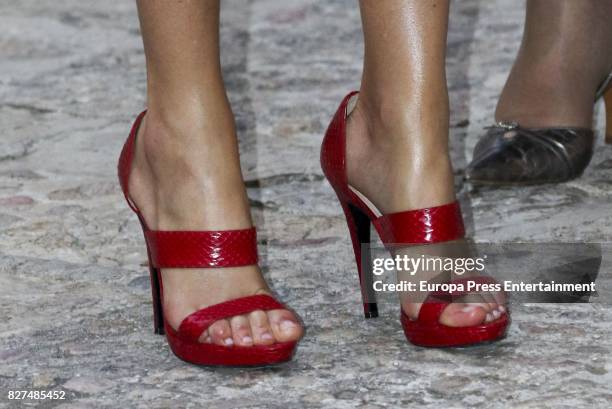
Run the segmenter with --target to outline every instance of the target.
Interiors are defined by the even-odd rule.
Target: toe
[[[212,339],[209,332],[209,329],[206,329],[200,336],[198,340],[201,343],[212,343]]]
[[[488,293],[484,293],[479,295],[481,299],[481,301],[477,301],[477,303],[481,303],[485,309],[487,313],[491,313],[492,311],[497,309],[497,304],[496,300],[492,294]]]
[[[226,320],[220,320],[213,323],[209,328],[209,334],[210,332],[212,343],[223,346],[230,346],[234,344],[232,334],[230,323]]]
[[[454,303],[447,306],[442,313],[440,317],[440,322],[441,324],[453,327],[462,327],[479,325],[485,321],[488,313],[487,311],[488,305],[480,303],[476,304]]]
[[[254,345],[269,345],[274,343],[275,339],[269,322],[267,313],[261,310],[250,312],[249,317],[249,321],[253,337]]]
[[[475,293],[455,299],[452,303],[458,304],[462,304],[466,307],[471,306],[479,306],[484,309],[487,314],[497,308],[497,305],[493,296],[489,294],[483,294]]]
[[[497,301],[493,295],[487,295],[486,302],[488,303],[489,307],[489,312],[491,312],[498,309],[498,305]]]
[[[478,293],[474,292],[462,296],[452,301],[457,304],[464,304],[465,306],[474,305],[478,305],[482,307],[487,313],[497,308],[496,301],[492,294],[486,293]]]
[[[283,342],[296,341],[302,336],[303,330],[302,326],[298,322],[293,313],[287,310],[272,310],[267,313],[271,328],[276,341]]]
[[[234,344],[240,346],[253,346],[253,338],[251,332],[249,321],[246,315],[239,315],[231,318],[230,323]]]
[[[495,300],[498,305],[498,307],[501,306],[505,305],[507,302],[507,297],[505,292],[497,292],[493,295]]]
[[[486,301],[487,303],[488,301],[490,308],[487,312],[491,314],[494,320],[498,319],[502,315],[506,312],[505,306],[504,306],[507,300],[504,292],[496,292],[489,295]]]

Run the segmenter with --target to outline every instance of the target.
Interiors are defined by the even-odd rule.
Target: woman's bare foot
[[[386,106],[391,108],[383,112],[369,104],[367,96],[362,94],[348,119],[347,126],[347,172],[350,185],[368,198],[383,214],[442,205],[455,200],[452,168],[448,153],[448,121],[443,109],[441,113],[423,111],[413,116],[415,110],[401,108],[406,106],[406,101],[397,101]],[[440,318],[442,324],[455,327],[472,326],[498,319],[505,311],[503,294],[472,295],[471,303],[455,302],[445,308]],[[409,317],[416,319],[420,310],[425,295],[405,292],[400,295],[402,308]],[[442,255],[454,251],[466,243],[458,242],[429,245],[428,252],[437,251]],[[435,276],[419,274],[400,278],[406,281],[430,280]],[[444,108],[445,101],[443,96],[438,105]],[[414,256],[414,250],[405,250]]]
[[[224,230],[248,228],[252,226],[246,194],[240,170],[233,119],[227,115],[217,117],[213,127],[206,118],[211,116],[185,110],[178,116],[170,116],[149,110],[137,136],[135,157],[129,185],[132,198],[139,208],[149,228],[156,230]],[[221,302],[245,296],[270,293],[257,265],[243,267],[210,269],[162,269],[162,276],[164,289],[163,306],[165,316],[171,326],[176,329],[184,318],[199,309]],[[296,316],[289,310],[276,310],[265,312],[261,310],[215,322],[200,336],[200,341],[222,345],[252,346],[299,340],[304,331]]]
[[[448,149],[449,109],[448,92],[446,84],[445,60],[449,7],[449,0],[421,0],[378,2],[362,0],[360,6],[364,32],[365,58],[359,97],[347,123],[346,168],[349,184],[367,197],[383,214],[448,204],[455,200],[452,168]],[[477,303],[454,303],[445,308],[440,318],[441,323],[451,326],[471,326],[496,319],[501,313],[501,296],[485,294],[476,299]],[[417,318],[423,300],[411,296],[407,292],[399,295],[403,310],[410,318]],[[425,280],[431,278],[412,276]]]

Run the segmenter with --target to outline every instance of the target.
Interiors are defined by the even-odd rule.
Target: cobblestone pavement
[[[354,0],[319,1],[309,0],[224,0],[222,37],[224,70],[240,133],[243,166],[260,235],[264,269],[278,294],[301,314],[308,328],[294,361],[274,369],[210,370],[185,364],[172,355],[161,337],[152,334],[151,311],[143,241],[138,225],[122,199],[116,179],[115,162],[134,115],[143,107],[145,87],[144,60],[133,1],[4,0],[0,1],[0,290],[0,407],[123,408],[248,408],[509,407],[606,407],[612,398],[610,364],[612,309],[604,303],[575,305],[531,304],[514,306],[513,324],[507,338],[493,345],[455,350],[420,349],[406,343],[397,318],[398,305],[384,304],[381,319],[363,321],[356,278],[345,223],[329,185],[324,181],[318,163],[318,147],[327,122],[343,94],[359,85],[362,40],[358,10]],[[598,144],[593,162],[582,178],[563,185],[493,190],[464,187],[460,177],[480,132],[491,120],[495,102],[518,46],[523,12],[522,3],[513,0],[453,2],[448,63],[452,110],[452,154],[469,229],[478,241],[611,241],[612,148]],[[6,399],[10,389],[66,390],[65,401],[16,402]]]

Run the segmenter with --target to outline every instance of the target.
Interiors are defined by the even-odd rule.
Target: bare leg
[[[499,100],[496,113],[496,121],[515,121],[526,127],[571,126],[591,127],[595,92],[600,83],[612,69],[612,0],[528,0],[526,18],[522,44],[515,63]]]
[[[365,57],[360,97],[348,123],[347,173],[351,185],[367,196],[384,213],[442,205],[455,200],[452,168],[448,151],[449,105],[445,68],[445,56],[449,6],[449,0],[386,0],[377,2],[362,0],[360,3],[365,41]],[[492,318],[493,313],[499,314],[498,306],[493,299],[467,311],[468,304],[456,303],[446,308],[441,317],[441,322],[453,326],[472,326]],[[402,296],[402,308],[412,318],[417,317],[420,305]],[[361,165],[368,162],[367,168]]]
[[[159,230],[219,230],[249,228],[252,224],[241,173],[233,115],[227,99],[221,72],[219,53],[219,1],[188,0],[177,2],[154,0],[137,0],[147,63],[147,92],[148,112],[138,134],[135,162],[130,182],[132,196],[150,227]],[[163,270],[164,296],[164,313],[175,329],[187,315],[203,307],[234,298],[267,292],[268,288],[257,265],[237,268]],[[298,339],[303,331],[294,314],[285,309],[266,312],[260,311],[215,322],[199,340],[223,345],[236,344],[240,345],[267,344]]]

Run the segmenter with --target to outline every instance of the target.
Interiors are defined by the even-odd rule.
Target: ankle
[[[210,128],[207,121],[188,117],[159,115],[153,110],[147,112],[138,134],[134,168],[130,178],[130,193],[152,229],[191,229],[216,230],[245,228],[251,225],[247,199],[241,173],[235,134],[232,129]]]
[[[606,20],[606,9],[611,7],[605,2],[586,1],[582,2],[550,2],[534,1],[528,3],[527,19],[521,47],[499,100],[495,115],[496,121],[515,121],[526,127],[590,127],[592,122],[592,109],[596,91],[612,67],[612,59],[610,37],[612,30]]]
[[[431,159],[439,162],[441,153],[448,154],[448,139],[449,121],[448,98],[446,94],[440,95],[419,96],[418,98],[394,94],[387,97],[373,96],[365,91],[359,95],[357,103],[348,121],[354,120],[365,128],[366,145],[375,151],[393,152],[399,154],[406,160],[417,159],[423,163],[427,163]]]
[[[360,97],[356,106],[349,117],[347,125],[347,173],[351,185],[369,198],[381,212],[386,213],[441,205],[454,201],[454,188],[452,168],[448,151],[448,120],[437,117],[434,109],[422,110],[415,116],[415,110],[404,109],[406,103],[370,105],[367,98]],[[442,108],[441,118],[447,118],[447,113]],[[369,163],[366,168],[362,163]]]
[[[218,139],[235,139],[236,135],[234,117],[227,99],[223,98],[217,101],[200,101],[194,96],[193,101],[188,98],[181,103],[171,104],[150,104],[147,111],[146,119],[152,130],[164,131],[167,142],[172,142],[179,146],[188,147],[193,144],[198,145],[216,143]]]
[[[500,96],[495,113],[495,121],[517,122],[526,127],[542,127],[567,126],[590,127],[592,120],[595,93],[604,75],[599,73],[603,69],[592,66],[586,67],[581,64],[576,64],[574,59],[564,56],[563,51],[551,52],[546,55],[536,55],[532,51],[519,54]]]
[[[176,89],[168,85],[162,86],[148,84],[147,103],[147,116],[169,127],[175,128],[194,127],[218,127],[234,129],[234,120],[232,110],[225,89],[222,85],[218,86],[204,87],[196,85],[189,86],[187,91],[182,88]],[[210,82],[222,84],[221,79],[210,78]]]
[[[214,107],[184,104],[185,109],[166,109],[155,106],[149,109],[145,118],[143,132],[146,136],[140,143],[148,163],[154,168],[158,163],[163,167],[171,165],[175,174],[182,172],[183,176],[200,177],[213,173],[223,162],[236,168],[232,175],[239,173],[238,146],[233,115],[229,107],[221,103]],[[167,171],[159,177],[169,176]]]

